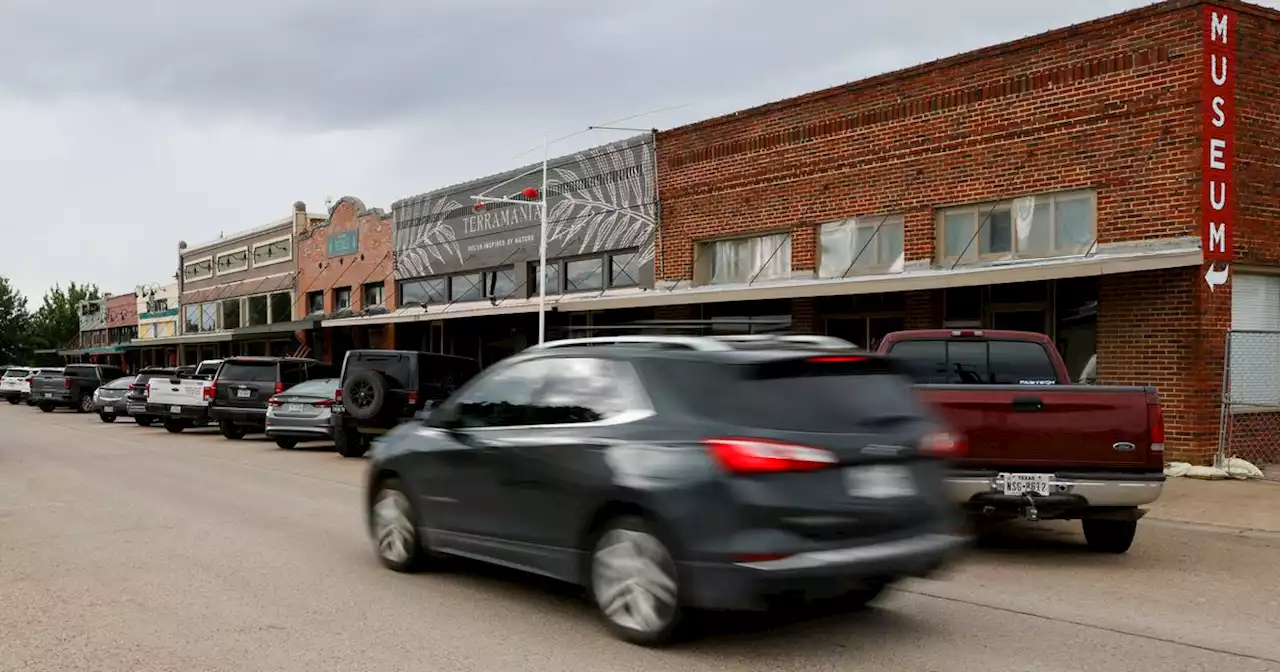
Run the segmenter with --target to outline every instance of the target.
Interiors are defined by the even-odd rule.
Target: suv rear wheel
[[[93,398],[89,395],[83,395],[79,398],[76,411],[80,413],[87,413],[93,411]]]
[[[239,440],[243,438],[246,432],[243,428],[229,421],[223,421],[219,423],[219,430],[223,437],[230,440]]]
[[[363,456],[367,451],[367,443],[364,436],[354,429],[344,428],[336,432],[334,437],[335,449],[341,456],[349,458],[358,458]]]

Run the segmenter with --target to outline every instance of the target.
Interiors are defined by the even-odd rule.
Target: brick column
[[[907,293],[906,302],[906,314],[904,322],[906,329],[934,329],[941,328],[943,321],[943,290],[922,290]]]
[[[819,318],[817,314],[817,300],[811,297],[797,298],[791,300],[792,312],[791,332],[798,334],[816,334],[820,332]]]

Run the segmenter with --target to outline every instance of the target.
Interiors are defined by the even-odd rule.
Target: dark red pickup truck
[[[982,330],[924,330],[891,333],[882,340],[878,351],[897,359],[917,384],[918,392],[969,442],[966,454],[954,463],[949,484],[956,498],[972,516],[989,519],[1081,519],[1087,543],[1095,550],[1113,553],[1127,552],[1145,510],[1138,508],[1159,498],[1164,482],[1164,421],[1157,391],[1152,387],[1073,384],[1065,365],[1049,337],[1036,333]]]

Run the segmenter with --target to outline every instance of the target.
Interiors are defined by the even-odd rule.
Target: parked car
[[[144,391],[147,415],[157,420],[171,433],[178,433],[189,427],[205,427],[211,422],[209,407],[213,399],[212,380],[223,360],[204,360],[188,373],[182,367],[172,372],[169,377],[155,376],[149,380]]]
[[[26,401],[30,393],[30,379],[33,374],[32,369],[15,367],[5,371],[4,375],[0,377],[0,396],[10,404],[15,405]]]
[[[158,416],[148,412],[147,408],[149,383],[153,379],[166,379],[179,375],[176,368],[148,367],[141,370],[134,381],[129,387],[125,398],[129,415],[138,426],[147,427],[161,420]]]
[[[472,359],[443,354],[414,351],[369,349],[349,351],[344,357],[333,415],[335,448],[343,457],[359,457],[365,454],[373,438],[412,418],[427,406],[444,400],[481,370],[478,362]]]
[[[46,373],[54,373],[59,374],[63,371],[62,367],[40,367],[30,369],[28,375],[19,388],[25,392],[19,399],[24,399],[27,406],[36,406],[36,401],[30,392],[32,383],[39,375]]]
[[[453,553],[586,585],[607,625],[622,638],[638,644],[660,644],[675,632],[685,608],[760,609],[775,597],[797,595],[842,597],[852,606],[864,605],[901,577],[930,575],[966,543],[954,532],[960,515],[944,493],[945,464],[963,447],[886,358],[790,344],[744,350],[707,337],[652,341],[676,347],[628,347],[580,338],[565,346],[532,348],[489,367],[419,422],[404,423],[374,444],[366,490],[367,524],[382,564],[397,572],[429,567]]]
[[[268,399],[265,423],[265,435],[274,440],[281,449],[294,449],[299,442],[332,440],[333,432],[331,413],[335,400],[338,378],[319,378],[294,385]]]
[[[896,332],[885,336],[878,351],[900,361],[923,399],[937,408],[950,425],[970,439],[970,449],[954,466],[949,480],[957,501],[977,520],[1004,520],[1020,517],[1030,520],[1081,519],[1088,547],[1100,552],[1125,553],[1130,547],[1145,506],[1159,498],[1164,481],[1164,420],[1158,392],[1153,386],[1074,385],[1062,357],[1046,335],[1025,332],[959,329]]]
[[[98,364],[69,364],[59,371],[43,372],[32,380],[31,393],[36,405],[44,412],[50,412],[59,407],[71,408],[80,413],[88,413],[94,410],[93,396],[98,387],[105,383],[125,375],[124,371],[118,367]]]
[[[113,423],[117,417],[129,417],[127,396],[132,388],[132,384],[137,376],[126,375],[111,381],[98,387],[93,394],[93,409],[104,423]]]
[[[246,434],[265,432],[268,399],[289,387],[308,380],[332,377],[332,367],[314,359],[278,357],[253,357],[244,356],[229,358],[223,361],[209,387],[212,400],[209,407],[210,416],[226,439],[239,440]]]

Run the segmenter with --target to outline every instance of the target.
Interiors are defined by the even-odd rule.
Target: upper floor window
[[[378,282],[365,284],[363,288],[362,305],[366,309],[371,307],[383,305],[385,303],[384,288],[384,283]]]
[[[292,245],[289,236],[277,239],[261,242],[253,246],[253,265],[257,267],[284,262],[291,260]]]
[[[334,307],[335,311],[349,309],[351,308],[351,287],[341,287],[333,289],[334,295]]]
[[[893,270],[900,271],[904,260],[904,217],[900,215],[880,215],[855,218],[822,224],[818,229],[819,241],[819,276],[823,278],[836,278],[862,273]]]
[[[213,275],[213,260],[209,258],[202,259],[190,262],[184,265],[184,280],[189,282],[211,278]]]
[[[248,248],[241,248],[239,249],[217,255],[215,265],[218,274],[231,273],[238,271],[244,270],[248,268]]]
[[[307,293],[306,297],[308,314],[324,313],[324,292],[321,290]]]
[[[219,304],[215,302],[206,303],[184,306],[184,321],[183,330],[186,334],[208,332],[217,330],[217,321]]]
[[[791,235],[787,232],[760,236],[701,242],[695,247],[695,280],[697,284],[746,283],[759,280],[776,280],[789,278],[791,271]]]
[[[969,263],[980,261],[1052,257],[1086,253],[1094,243],[1096,236],[1096,195],[1090,191],[1023,197],[1006,201],[945,209],[937,213],[937,244],[939,261]]]

